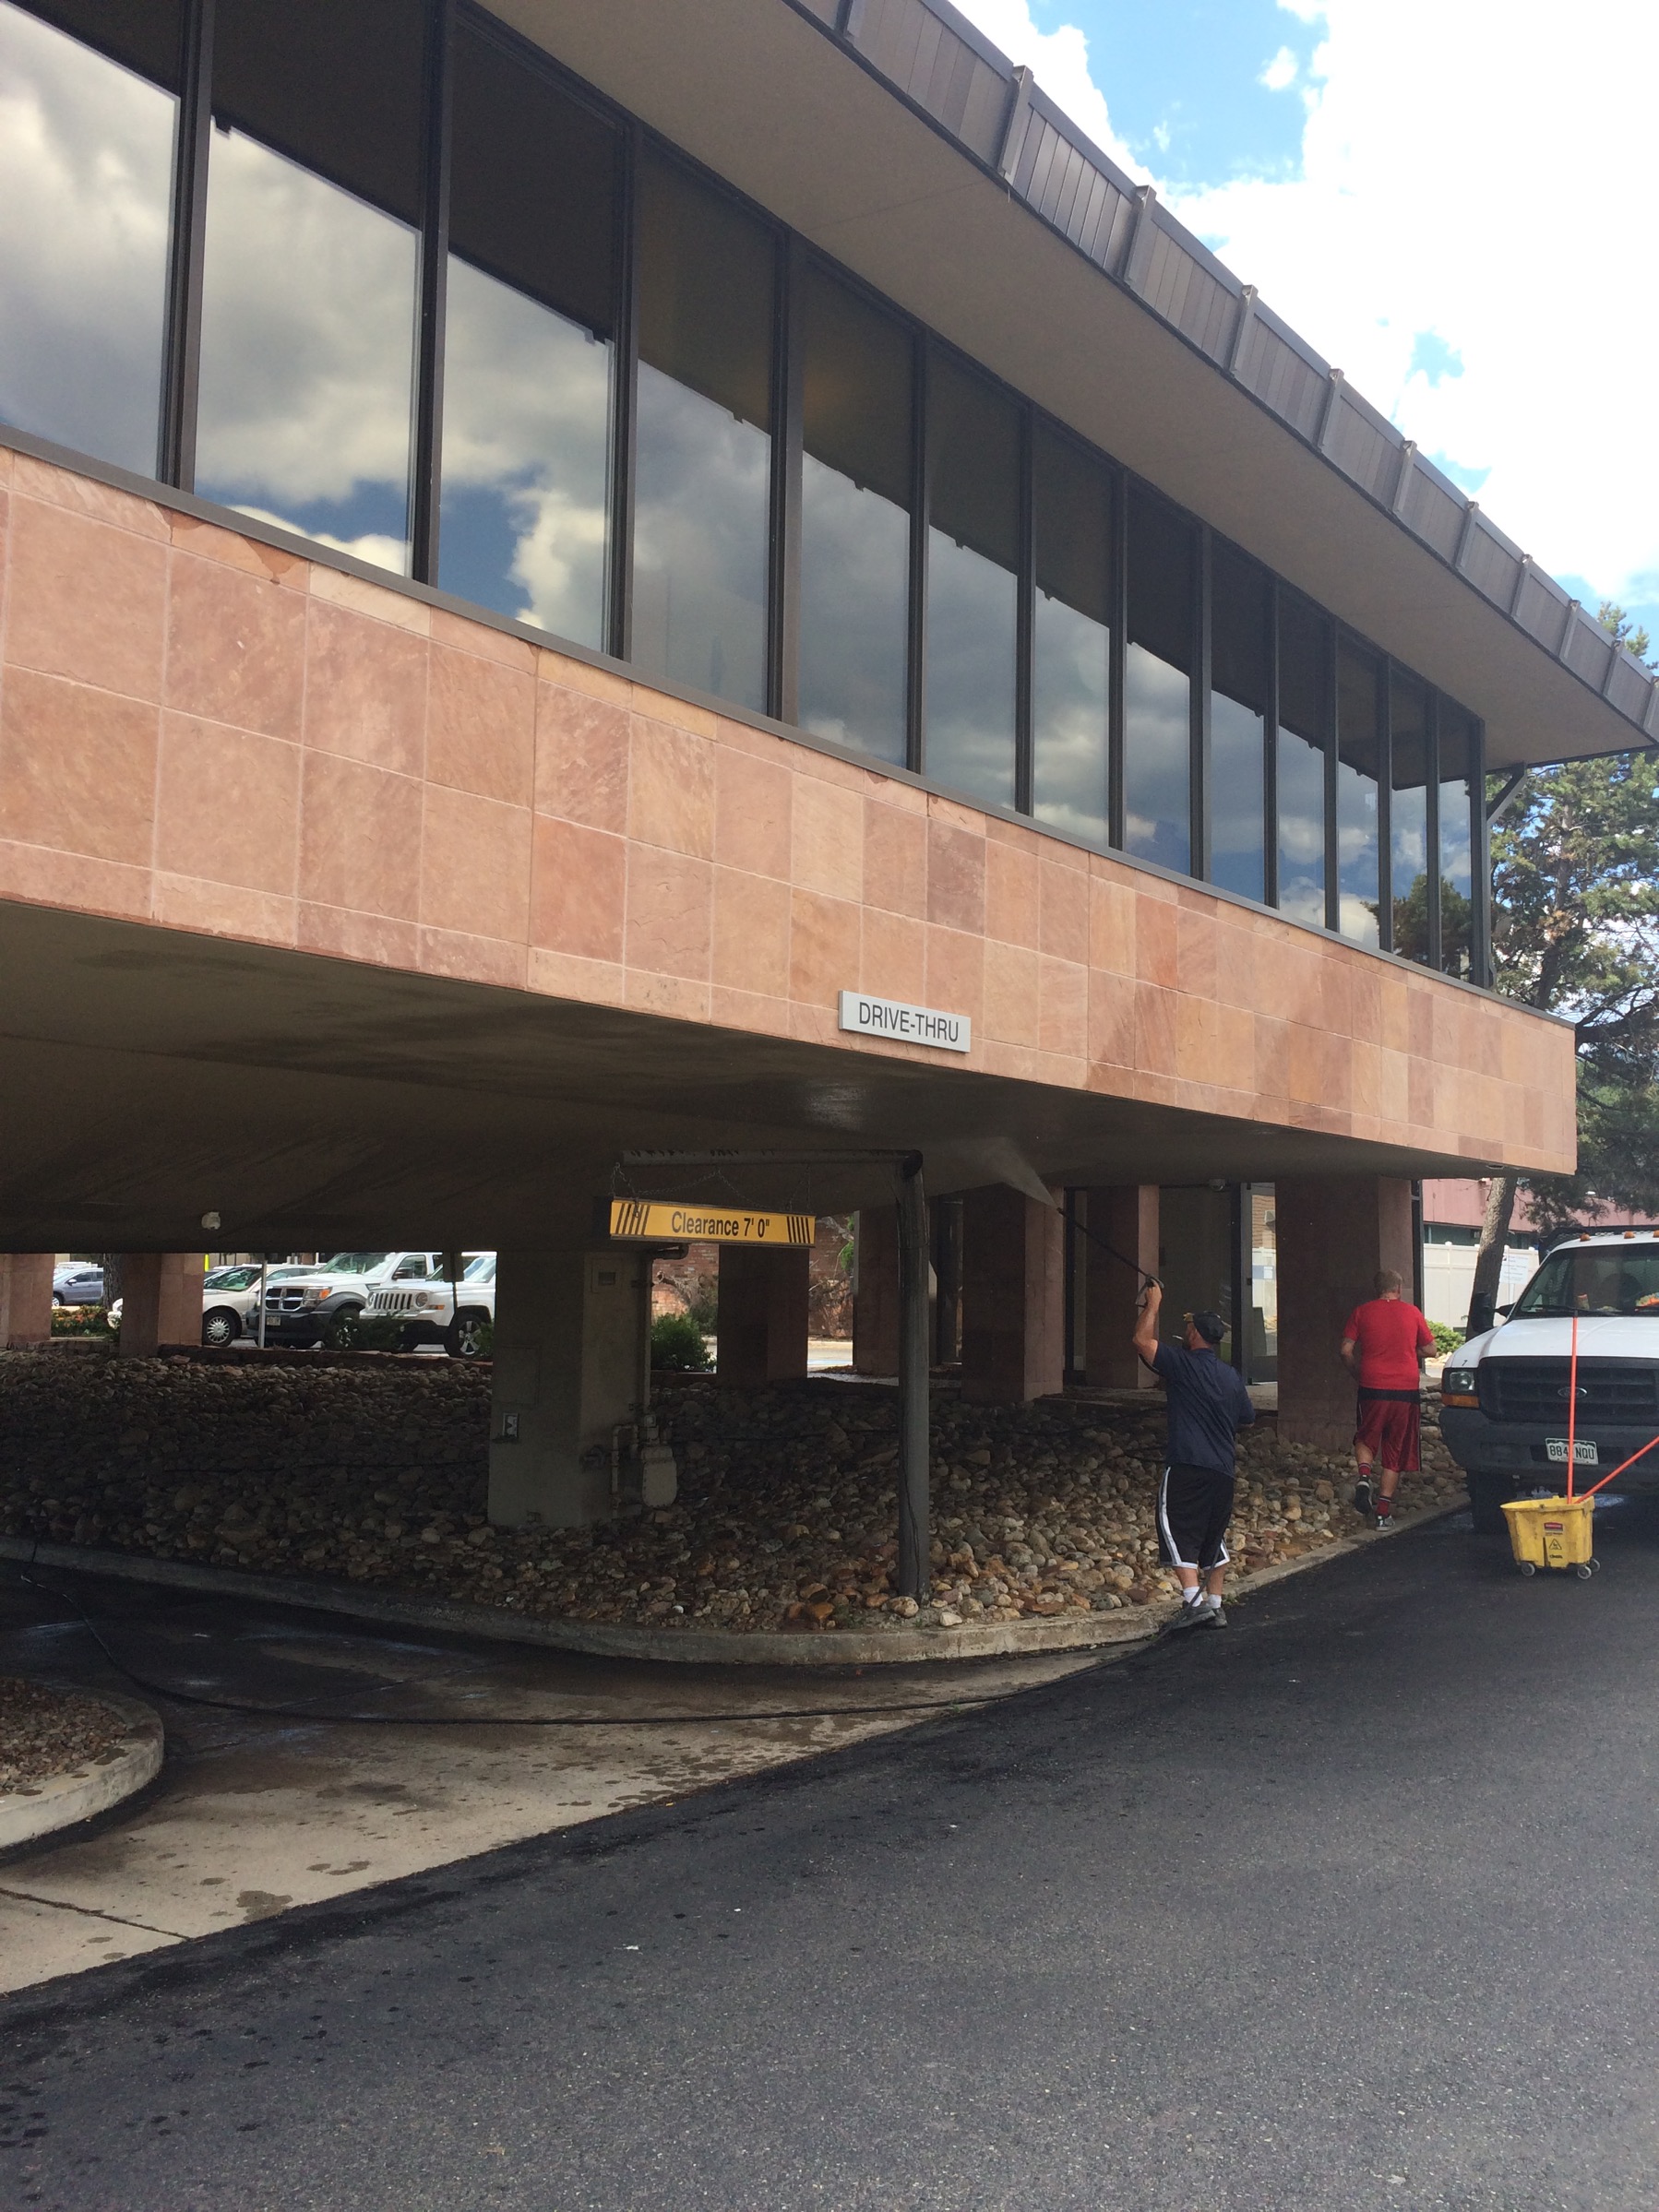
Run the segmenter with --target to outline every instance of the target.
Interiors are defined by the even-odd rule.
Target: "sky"
[[[1659,170],[1653,160],[1653,86],[1659,77],[1659,3],[1611,0],[1582,19],[1542,0],[956,0],[961,9],[1140,181],[1151,181],[1177,216],[1478,502],[1494,521],[1591,607],[1616,599],[1659,637],[1659,440],[1653,422],[1659,308],[1653,258]]]

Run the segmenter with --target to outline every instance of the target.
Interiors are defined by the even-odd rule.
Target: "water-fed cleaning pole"
[[[1570,1499],[1575,1493],[1576,1458],[1576,1420],[1578,1358],[1578,1312],[1575,1294],[1571,1321],[1570,1355],[1569,1359],[1569,1432],[1567,1450],[1568,1469],[1566,1495]]]

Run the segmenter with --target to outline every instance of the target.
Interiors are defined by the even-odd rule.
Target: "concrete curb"
[[[105,1811],[144,1788],[161,1768],[165,1745],[162,1720],[150,1707],[136,1699],[106,1691],[89,1693],[76,1686],[75,1694],[111,1709],[127,1723],[126,1740],[115,1757],[90,1769],[54,1777],[31,1791],[0,1793],[0,1849],[8,1849],[78,1824]]]
[[[798,1633],[646,1628],[543,1619],[468,1602],[379,1593],[355,1585],[298,1579],[0,1536],[0,1559],[328,1612],[390,1626],[439,1630],[481,1639],[613,1658],[712,1665],[761,1664],[787,1667],[891,1665],[1081,1650],[1140,1642],[1154,1636],[1175,1609],[1170,1602],[1086,1615],[947,1629]],[[1251,1574],[1227,1594],[1230,1606],[1288,1577],[1383,1539],[1367,1531]],[[1398,1518],[1396,1532],[1408,1530],[1458,1507],[1433,1507]]]

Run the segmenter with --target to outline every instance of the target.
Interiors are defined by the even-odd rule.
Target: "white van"
[[[1659,1232],[1617,1230],[1576,1236],[1548,1254],[1498,1326],[1470,1340],[1449,1356],[1442,1375],[1441,1434],[1453,1458],[1466,1472],[1476,1530],[1496,1534],[1503,1529],[1502,1502],[1546,1487],[1565,1487],[1570,1416],[1578,1488],[1585,1488],[1637,1453],[1643,1453],[1617,1480],[1624,1492],[1659,1491]],[[1571,1393],[1572,1323],[1578,1320],[1576,1405]]]

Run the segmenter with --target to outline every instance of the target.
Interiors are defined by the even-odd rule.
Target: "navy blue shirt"
[[[1164,1382],[1168,1397],[1168,1463],[1198,1467],[1231,1479],[1235,1471],[1235,1438],[1237,1428],[1253,1423],[1256,1412],[1239,1374],[1212,1350],[1195,1352],[1181,1346],[1160,1343],[1151,1364]]]

